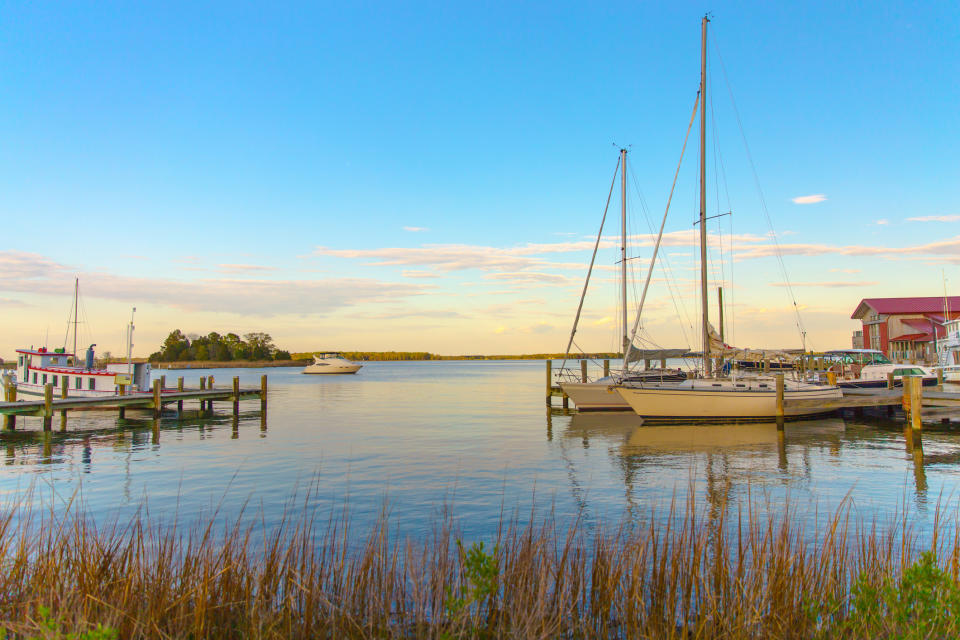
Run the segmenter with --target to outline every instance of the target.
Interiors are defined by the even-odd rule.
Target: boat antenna
[[[77,354],[77,337],[78,315],[78,287],[79,279],[77,275],[75,279],[75,288],[74,311],[74,328],[73,352],[74,363],[77,359],[76,352]]]
[[[708,378],[711,374],[707,267],[706,191],[705,150],[706,126],[705,128],[706,82],[707,25],[709,21],[709,15],[704,15],[702,22],[700,97],[700,194],[699,211],[700,241],[700,277],[702,320],[703,364],[704,376]]]

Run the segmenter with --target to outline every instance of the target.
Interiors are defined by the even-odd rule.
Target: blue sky
[[[129,306],[138,305],[138,352],[151,352],[168,331],[265,330],[290,349],[416,349],[445,353],[557,351],[563,348],[590,252],[556,246],[595,234],[619,145],[630,145],[630,167],[652,220],[662,213],[697,88],[701,5],[616,3],[598,7],[556,2],[533,4],[257,4],[7,3],[0,18],[0,137],[0,217],[3,221],[0,354],[62,332],[74,273],[80,276],[93,337],[116,351]],[[731,293],[738,342],[746,346],[797,346],[786,293],[764,236],[768,230],[729,94],[733,93],[763,192],[814,347],[846,346],[852,309],[862,296],[942,294],[943,277],[958,286],[958,101],[960,10],[948,3],[862,5],[730,3],[711,8],[709,185],[712,211],[733,209],[732,232],[752,255],[734,260]],[[609,268],[590,299],[581,347],[605,350],[615,344],[614,252],[608,249],[600,261]],[[691,142],[667,229],[688,235],[695,212],[695,141]],[[655,282],[647,337],[660,344],[683,342],[667,289]],[[676,276],[690,314],[694,313],[692,270]],[[692,249],[677,238],[672,265],[692,269]],[[631,255],[648,258],[650,242],[638,237]],[[792,199],[818,193],[827,199],[803,206]],[[639,194],[631,187],[631,210],[639,214]],[[726,181],[715,180],[721,158]]]

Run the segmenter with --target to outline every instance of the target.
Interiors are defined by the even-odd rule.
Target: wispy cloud
[[[829,269],[830,272],[839,273],[854,274],[862,272],[860,269],[846,268],[833,268]]]
[[[411,226],[404,226],[403,229],[408,232],[424,232],[430,230],[425,227]]]
[[[402,284],[359,278],[334,278],[314,280],[273,280],[261,278],[210,278],[191,280],[135,277],[96,272],[80,273],[82,291],[87,297],[138,303],[148,298],[150,302],[190,311],[212,311],[261,316],[270,316],[287,313],[307,315],[327,315],[341,308],[372,302],[397,301],[427,292],[431,287],[424,285]],[[55,295],[70,295],[74,271],[41,255],[14,251],[0,251],[0,271],[7,276],[0,281],[0,291]]]
[[[247,264],[219,264],[216,271],[226,274],[265,272],[275,271],[278,268],[271,266]]]
[[[912,217],[906,219],[907,221],[920,222],[930,222],[934,221],[939,222],[955,222],[960,221],[960,214],[953,215],[925,216]]]
[[[859,281],[855,282],[847,281],[823,281],[821,282],[791,282],[789,286],[796,287],[812,287],[835,288],[862,287],[874,286],[880,283],[876,281]],[[770,283],[770,286],[782,287],[786,287],[788,283],[779,282],[774,283]]]
[[[407,278],[422,279],[430,279],[442,277],[438,274],[430,271],[402,270],[402,276]]]
[[[792,201],[796,204],[813,204],[828,200],[824,194],[811,194],[813,195],[800,196],[792,198]]]
[[[890,224],[889,223],[888,219],[882,218],[884,219],[879,219],[873,222],[874,225],[882,226]]]

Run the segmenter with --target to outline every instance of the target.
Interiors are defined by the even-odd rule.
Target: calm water
[[[562,518],[582,513],[590,527],[597,522],[648,516],[651,509],[694,491],[705,509],[739,509],[749,498],[777,506],[786,497],[811,510],[832,511],[849,493],[859,514],[884,516],[904,504],[919,523],[930,521],[939,496],[952,497],[960,477],[960,433],[927,431],[920,450],[908,445],[896,423],[883,429],[874,422],[831,419],[788,424],[781,440],[772,424],[728,427],[641,427],[633,416],[548,413],[544,406],[544,362],[468,362],[369,363],[356,376],[305,376],[296,369],[167,371],[169,381],[182,374],[193,387],[201,375],[214,374],[220,386],[239,374],[242,384],[257,385],[262,372],[270,375],[269,413],[263,421],[256,401],[241,403],[247,409],[234,424],[226,402],[214,418],[177,420],[166,416],[154,436],[149,416],[129,410],[123,430],[117,430],[115,412],[71,413],[69,433],[43,437],[39,419],[28,419],[20,426],[34,431],[1,436],[0,491],[7,497],[25,496],[32,486],[34,500],[55,506],[78,494],[91,515],[111,517],[138,509],[146,501],[151,514],[201,514],[218,507],[225,516],[257,512],[268,522],[277,521],[293,495],[315,481],[318,506],[339,511],[347,501],[355,524],[369,523],[386,503],[395,524],[409,534],[429,528],[436,514],[449,504],[469,537],[491,534],[502,512],[554,511]]]

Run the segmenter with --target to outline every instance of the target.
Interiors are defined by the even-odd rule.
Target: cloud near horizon
[[[955,215],[924,216],[913,217],[907,218],[907,221],[918,222],[929,222],[933,221],[940,222],[955,222],[960,221],[960,213]]]
[[[801,196],[792,198],[792,201],[796,204],[813,204],[821,202],[828,200],[824,194],[813,194],[811,195]]]
[[[267,317],[284,314],[327,315],[338,309],[371,302],[396,301],[428,292],[433,287],[426,285],[402,284],[359,278],[333,278],[317,280],[283,280],[227,278],[207,278],[196,280],[180,280],[126,276],[97,272],[80,272],[81,292],[88,297],[135,303],[146,300],[186,311],[215,311]],[[0,251],[0,269],[8,276],[0,282],[0,291],[57,296],[72,293],[72,283],[75,271],[42,255],[16,251]]]

